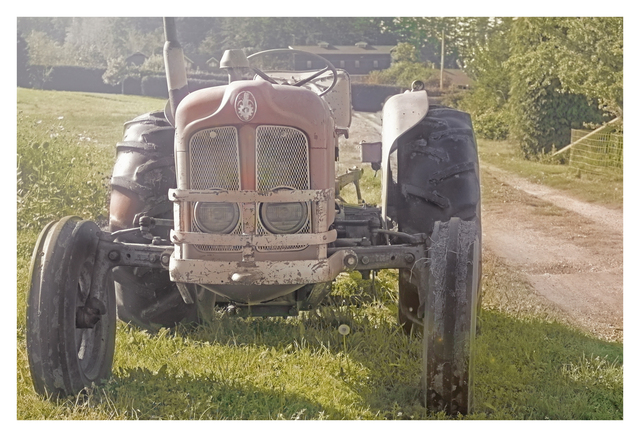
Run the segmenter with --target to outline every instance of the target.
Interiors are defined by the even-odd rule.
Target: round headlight
[[[194,215],[197,226],[203,231],[211,233],[227,234],[233,231],[236,227],[238,223],[240,215],[238,205],[234,203],[220,202],[213,203],[201,202],[196,202],[194,209]]]
[[[300,202],[294,202],[290,203],[265,203],[260,206],[260,217],[265,228],[270,232],[276,234],[292,234],[297,232],[305,226],[308,216],[308,207],[306,203]]]

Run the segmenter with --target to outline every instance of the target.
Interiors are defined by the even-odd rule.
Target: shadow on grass
[[[483,311],[482,332],[477,341],[476,380],[475,402],[477,411],[499,419],[623,419],[623,344],[603,341],[561,324],[536,320],[516,320],[501,313],[490,311]]]
[[[179,328],[172,335],[182,336],[192,342],[214,344],[224,349],[255,348],[256,355],[267,349],[274,357],[303,355],[318,357],[317,362],[300,360],[302,366],[317,366],[311,378],[326,373],[337,389],[354,395],[356,408],[343,410],[308,393],[292,394],[291,390],[259,388],[245,381],[224,382],[218,377],[178,377],[142,369],[129,370],[129,376],[117,379],[107,389],[117,397],[134,399],[141,417],[226,419],[357,418],[350,415],[354,411],[367,411],[370,417],[392,419],[422,419],[443,417],[428,414],[418,401],[421,361],[421,336],[406,337],[390,318],[346,308],[330,308],[321,316],[307,314],[297,319],[222,319],[215,325],[187,329]],[[623,403],[622,361],[623,349],[621,344],[602,341],[560,324],[531,320],[517,320],[499,312],[483,311],[482,329],[477,341],[474,412],[469,419],[622,419]],[[263,378],[280,381],[301,376],[293,374],[283,375],[269,368]],[[341,323],[351,326],[351,332],[344,340],[336,330]],[[323,398],[331,398],[331,388],[327,387]]]
[[[211,375],[189,376],[178,376],[168,373],[164,365],[158,372],[140,368],[128,369],[127,376],[114,379],[106,386],[102,396],[107,396],[120,411],[126,410],[130,419],[219,420],[319,419],[329,417],[341,417],[342,413],[305,397],[304,393],[293,395],[279,389],[265,389],[234,381],[219,380]],[[94,401],[102,402],[99,395]]]

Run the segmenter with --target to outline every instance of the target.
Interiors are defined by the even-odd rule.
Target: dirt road
[[[522,272],[536,293],[553,304],[577,325],[609,340],[623,340],[623,241],[622,210],[614,210],[578,201],[557,190],[530,182],[481,162],[481,175],[483,186],[482,222],[483,226],[483,250],[490,251],[512,268]],[[379,114],[355,113],[349,138],[341,147],[340,171],[357,164],[359,140],[379,141]]]

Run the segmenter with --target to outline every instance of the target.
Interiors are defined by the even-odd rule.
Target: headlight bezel
[[[193,208],[194,221],[199,230],[206,233],[215,234],[230,234],[237,228],[240,221],[240,209],[238,203],[224,202],[196,202]],[[205,208],[223,208],[227,213],[231,212],[231,219],[222,221],[218,220],[203,219],[205,218],[201,215],[205,213]],[[211,223],[221,222],[227,226],[216,226]]]
[[[259,204],[258,211],[258,216],[261,224],[267,232],[274,234],[296,234],[303,230],[308,223],[311,215],[309,202],[266,202]],[[291,219],[279,219],[273,216],[278,214],[283,208],[291,207],[293,206],[298,207],[300,212],[293,212],[299,216]],[[291,187],[277,187],[272,191],[295,190]],[[286,224],[290,222],[295,222],[292,224]]]

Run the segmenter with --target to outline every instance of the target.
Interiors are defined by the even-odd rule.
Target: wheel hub
[[[102,315],[106,314],[106,309],[103,303],[98,298],[90,298],[85,305],[76,309],[76,328],[83,329],[93,329],[100,320]]]

